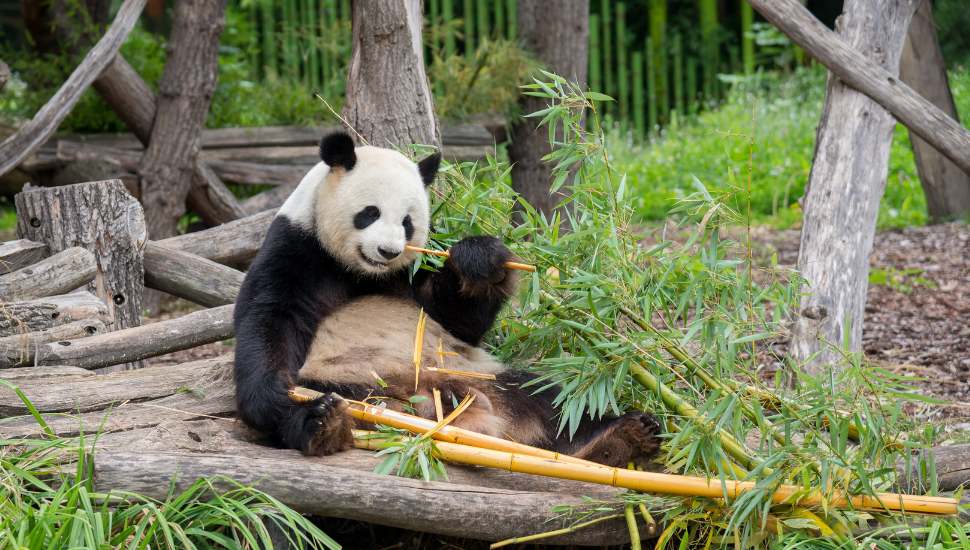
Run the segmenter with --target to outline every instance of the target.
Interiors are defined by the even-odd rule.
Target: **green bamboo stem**
[[[441,55],[441,39],[439,31],[440,27],[440,18],[439,18],[441,10],[440,5],[440,0],[430,0],[430,20],[429,29],[432,34],[432,55],[427,57],[428,63],[432,59],[434,55]]]
[[[474,6],[472,0],[464,0],[463,5],[464,35],[464,53],[469,63],[473,62],[476,48],[474,34]]]
[[[652,39],[648,37],[646,40],[646,61],[647,67],[646,71],[647,81],[648,128],[648,133],[656,131],[658,123],[658,118],[656,84],[656,78],[654,48]]]
[[[475,2],[477,9],[477,21],[476,21],[478,44],[480,45],[485,43],[489,36],[489,31],[488,10],[489,2],[478,0],[480,1]]]
[[[517,36],[517,21],[516,0],[506,0],[507,28],[507,38],[511,41],[515,40]]]
[[[305,45],[309,53],[308,65],[309,77],[309,86],[315,90],[319,90],[320,86],[320,63],[319,58],[320,52],[318,46],[317,39],[319,35],[319,23],[316,17],[318,12],[316,4],[318,0],[305,0],[305,33],[307,37]]]
[[[299,11],[297,8],[297,0],[285,0],[283,5],[287,8],[285,17],[286,39],[287,50],[286,57],[287,76],[294,82],[299,81],[300,77],[300,61],[298,37],[299,17]]]
[[[603,521],[624,517],[623,513],[597,518],[593,520],[561,529],[544,533],[521,537],[517,537],[503,541],[491,544],[489,548],[494,549],[518,543],[523,543],[550,537],[571,533],[581,529]]]
[[[612,38],[612,13],[610,5],[610,0],[602,0],[602,30],[601,37],[603,61],[604,85],[603,93],[615,99],[617,97],[614,76]],[[606,102],[603,106],[604,113],[611,113],[614,109],[614,105],[610,102]]]
[[[617,82],[619,90],[619,117],[621,125],[621,129],[625,132],[627,126],[629,115],[629,84],[628,65],[626,41],[626,4],[619,1],[616,5],[616,41],[617,63],[618,72],[617,77]]]
[[[454,0],[443,0],[442,7],[442,22],[446,29],[444,38],[445,58],[447,59],[455,55],[456,51],[456,43],[455,36],[450,24],[454,19]]]
[[[645,135],[645,124],[643,78],[643,54],[639,51],[635,51],[632,56],[633,91],[634,123],[635,131],[637,139],[642,139]]]
[[[590,90],[596,92],[603,93],[602,85],[601,60],[600,25],[600,17],[596,14],[591,14],[589,21],[590,38],[589,45],[589,70]],[[594,131],[597,122],[596,117],[589,115],[586,120],[587,128]],[[600,106],[594,103],[595,108],[600,108]]]
[[[673,59],[673,85],[675,104],[675,108],[678,118],[683,118],[685,113],[684,108],[684,93],[683,70],[682,38],[679,33],[674,35],[672,39]]]
[[[624,512],[631,540],[631,550],[641,550],[641,539],[634,512],[633,503],[625,505]],[[628,469],[636,471],[636,468],[633,462],[629,462]]]
[[[726,73],[729,72],[734,74],[742,72],[742,68],[740,59],[739,55],[739,51],[737,47],[730,44],[727,48],[729,57],[729,71],[721,71]]]
[[[340,22],[348,22],[352,21],[352,13],[350,4],[350,0],[341,0],[340,9]]]
[[[663,122],[670,122],[666,120],[669,115],[669,89],[667,59],[668,55],[667,32],[667,0],[650,0],[648,5],[650,20],[650,34],[654,47],[654,64],[657,75],[657,92],[660,117]]]
[[[321,26],[320,38],[322,42],[321,51],[321,86],[325,88],[335,68],[335,61],[333,52],[327,47],[335,29],[336,7],[333,0],[321,0],[319,22]]]
[[[277,35],[276,22],[273,3],[267,2],[261,2],[260,7],[262,19],[262,42],[263,76],[270,79],[277,78],[279,74],[277,43]]]
[[[495,22],[493,32],[496,39],[500,39],[506,36],[505,23],[505,16],[504,11],[505,3],[501,0],[494,3],[494,16]]]
[[[704,69],[704,78],[703,82],[705,101],[714,97],[715,91],[715,76],[718,64],[717,25],[718,19],[717,0],[700,0],[700,21],[702,40],[705,52],[703,63]]]
[[[686,60],[686,65],[685,69],[686,77],[687,111],[692,114],[697,112],[698,108],[697,64],[697,58],[693,56],[689,56]]]
[[[254,75],[258,77],[262,74],[260,62],[258,48],[252,47],[254,42],[258,44],[258,37],[252,34],[249,39],[250,42],[247,47],[249,51],[250,65]],[[259,9],[255,3],[250,3],[248,9],[248,15],[251,28],[256,32],[258,29]]]

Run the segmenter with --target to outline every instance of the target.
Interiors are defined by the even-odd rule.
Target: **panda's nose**
[[[382,246],[378,246],[378,252],[387,260],[392,260],[402,253],[399,251],[394,251],[386,248]]]

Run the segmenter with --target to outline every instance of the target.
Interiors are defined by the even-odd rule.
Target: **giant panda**
[[[517,285],[514,272],[502,266],[516,257],[497,237],[470,236],[455,244],[439,272],[411,271],[419,253],[404,250],[405,245],[425,246],[431,225],[427,188],[439,172],[440,153],[415,163],[399,152],[367,146],[357,148],[348,134],[339,131],[323,137],[319,149],[321,162],[311,169],[278,212],[241,286],[234,313],[236,398],[239,418],[284,448],[299,449],[304,455],[328,455],[351,447],[354,422],[343,398],[384,397],[390,406],[416,395],[430,397],[434,388],[441,392],[445,415],[468,394],[476,398],[452,425],[614,466],[625,466],[631,461],[643,464],[658,451],[660,426],[655,416],[638,412],[584,419],[572,438],[557,431],[559,410],[552,404],[559,388],[540,391],[521,387],[535,376],[505,366],[481,348],[483,339]],[[412,356],[420,309],[427,313],[421,364],[436,365],[443,359],[445,369],[495,375],[495,381],[423,371],[416,382]],[[326,394],[312,402],[292,402],[287,391],[298,384]],[[432,399],[417,403],[416,414],[431,419],[436,417]]]

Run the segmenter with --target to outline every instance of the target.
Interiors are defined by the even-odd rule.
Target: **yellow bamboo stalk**
[[[496,380],[495,375],[489,374],[474,373],[462,371],[456,371],[447,369],[431,367],[427,367],[426,370],[432,372],[436,372],[444,374],[492,380]]]
[[[409,251],[425,253],[441,257],[450,257],[450,253],[446,251],[438,251],[405,245],[405,249]],[[531,272],[536,272],[536,267],[526,264],[511,262],[507,262],[502,265],[507,268]]]
[[[437,388],[433,388],[433,395],[437,421],[442,422],[444,417],[443,412],[443,408],[441,400],[441,393]]]

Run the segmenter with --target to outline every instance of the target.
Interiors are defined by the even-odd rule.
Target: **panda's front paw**
[[[288,447],[300,449],[303,454],[309,456],[324,456],[348,449],[353,446],[353,434],[354,420],[346,411],[350,405],[335,392],[318,398],[310,402],[302,403],[296,406],[293,415],[293,433],[289,434],[290,443]]]
[[[475,295],[485,292],[492,292],[495,287],[509,287],[508,296],[514,289],[514,275],[512,270],[504,267],[505,262],[515,261],[516,257],[499,239],[489,236],[472,236],[462,240],[451,248],[449,264],[455,269],[462,280],[462,291],[467,294]],[[506,294],[505,289],[501,289],[501,293]]]

